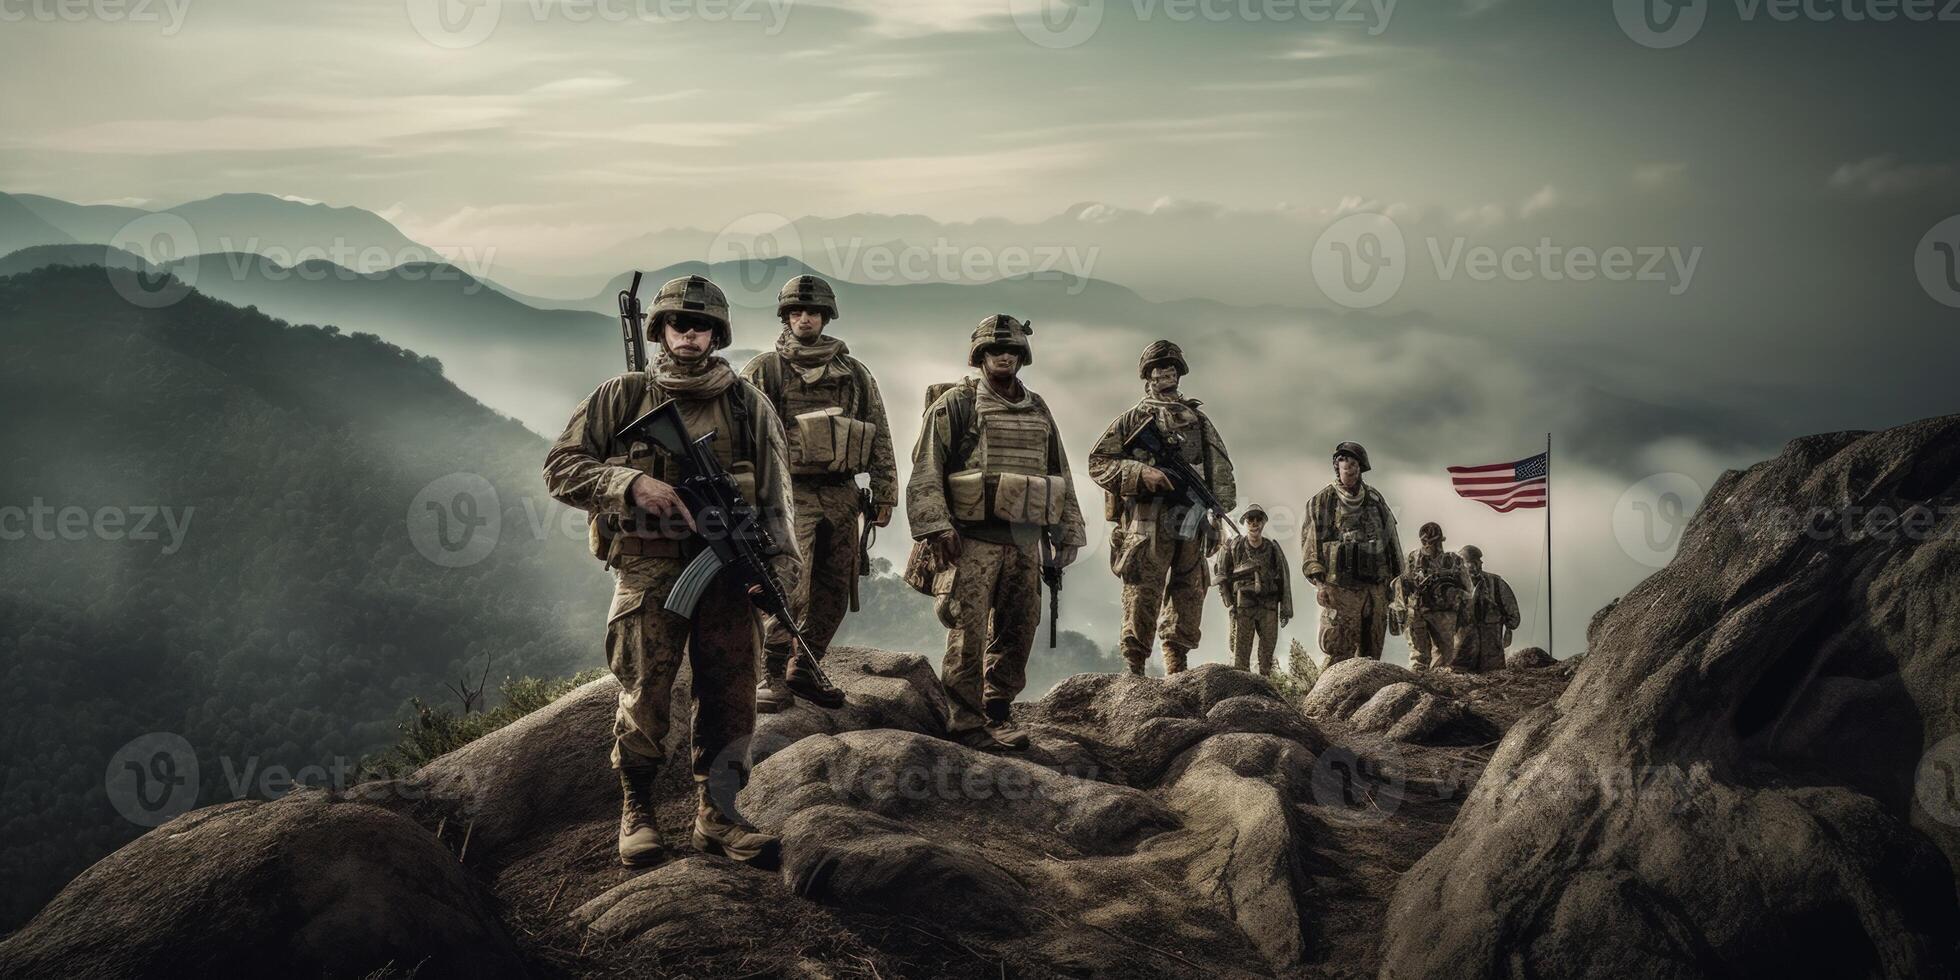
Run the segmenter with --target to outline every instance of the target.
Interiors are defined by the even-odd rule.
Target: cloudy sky
[[[1626,536],[1667,501],[1810,431],[1884,426],[1959,408],[1951,375],[1960,350],[1960,218],[1959,138],[1950,101],[1960,86],[1960,23],[1927,6],[1814,0],[1807,7],[1739,0],[1656,6],[1601,0],[1359,0],[794,0],[355,0],[311,4],[208,0],[0,0],[0,74],[10,94],[0,141],[0,190],[156,208],[222,192],[255,191],[372,209],[431,247],[474,253],[519,287],[571,297],[622,268],[691,259],[788,220],[801,258],[853,282],[984,281],[1029,254],[1163,302],[1200,297],[1257,308],[1241,317],[1208,306],[1182,329],[1150,325],[1212,355],[1200,392],[1222,406],[1248,391],[1286,394],[1222,407],[1268,488],[1322,480],[1323,441],[1359,435],[1402,471],[1381,476],[1421,516],[1448,511],[1502,551],[1515,579],[1530,579],[1536,526],[1456,510],[1439,467],[1527,453],[1553,428],[1570,454],[1561,561],[1582,579],[1562,629],[1645,572],[1650,554]],[[1120,333],[1085,323],[1067,364],[1046,363],[1078,391],[1084,432],[1097,431],[1133,382],[1098,385],[1081,371],[1134,356],[1095,345]],[[903,251],[945,246],[978,266],[892,275],[866,263],[888,242]]]

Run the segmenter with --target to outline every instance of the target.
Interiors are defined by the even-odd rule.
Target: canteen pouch
[[[840,457],[837,437],[840,433],[837,421],[841,415],[841,408],[833,407],[800,414],[794,418],[798,439],[798,453],[794,461],[797,465],[834,467]]]
[[[953,519],[970,523],[984,522],[987,518],[985,473],[981,470],[973,469],[952,474],[947,477],[948,505]]]

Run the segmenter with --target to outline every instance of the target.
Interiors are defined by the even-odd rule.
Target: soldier
[[[698,797],[692,842],[700,850],[758,864],[771,860],[779,842],[716,805],[707,785],[711,767],[726,764],[725,752],[741,753],[753,727],[758,623],[748,596],[718,579],[700,599],[691,621],[663,609],[663,602],[684,567],[702,547],[689,515],[672,484],[680,478],[678,463],[648,445],[614,438],[619,428],[669,399],[677,401],[691,434],[718,433],[713,449],[778,543],[791,541],[791,491],[780,423],[767,399],[713,352],[728,346],[732,336],[724,292],[702,276],[687,276],[662,285],[651,307],[650,329],[660,343],[653,368],[606,380],[579,406],[545,458],[544,479],[553,498],[591,513],[592,549],[615,572],[616,588],[607,622],[606,649],[609,666],[620,685],[610,760],[620,777],[623,799],[618,838],[619,860],[629,867],[654,863],[664,851],[656,828],[653,789],[670,720],[671,688],[684,652],[692,668],[692,769]],[[782,582],[796,581],[798,555],[783,549],[771,561]],[[747,759],[733,760],[737,781],[747,777]]]
[[[1142,675],[1161,616],[1166,673],[1175,674],[1185,669],[1187,652],[1198,645],[1205,592],[1208,585],[1207,560],[1217,548],[1219,532],[1215,521],[1204,520],[1190,539],[1183,538],[1184,506],[1164,496],[1174,485],[1160,468],[1125,455],[1123,445],[1137,429],[1153,418],[1228,511],[1237,503],[1233,465],[1217,429],[1199,408],[1201,401],[1181,395],[1178,385],[1190,371],[1178,345],[1161,339],[1148,346],[1139,359],[1139,373],[1146,391],[1137,405],[1115,419],[1092,450],[1089,459],[1090,475],[1106,492],[1105,516],[1111,521],[1111,569],[1123,583],[1122,651],[1132,673]]]
[[[817,649],[827,647],[840,626],[855,587],[861,561],[859,529],[861,503],[855,475],[869,473],[872,524],[888,526],[897,497],[897,471],[886,412],[878,386],[866,366],[851,356],[843,340],[824,334],[828,324],[839,317],[833,287],[814,274],[790,278],[779,291],[778,314],[784,326],[773,349],[753,357],[740,373],[767,396],[784,424],[795,510],[796,543],[804,574],[791,588],[791,607],[805,635]],[[785,675],[791,660],[791,638],[781,625],[769,620],[764,659],[764,678],[756,695],[757,711],[770,714],[787,709],[794,700]]]
[[[1263,538],[1268,514],[1257,503],[1249,505],[1240,518],[1246,535],[1227,543],[1217,555],[1220,596],[1230,613],[1230,643],[1237,669],[1249,669],[1252,648],[1257,638],[1259,674],[1271,677],[1278,630],[1289,622],[1293,614],[1289,569],[1279,544]]]
[[[1396,578],[1392,592],[1391,631],[1400,633],[1405,627],[1412,650],[1411,665],[1418,670],[1454,668],[1475,671],[1475,666],[1460,666],[1455,643],[1459,616],[1470,590],[1470,581],[1459,556],[1442,548],[1445,537],[1439,524],[1428,522],[1419,529],[1419,548],[1407,555],[1402,574]]]
[[[913,537],[929,544],[936,573],[933,586],[942,620],[949,627],[941,677],[949,707],[948,736],[973,748],[1024,749],[1030,740],[1010,719],[1011,704],[1026,684],[1025,670],[1040,619],[1039,591],[1044,547],[1060,567],[1072,562],[1086,537],[1058,427],[1044,401],[1021,383],[1017,373],[1032,360],[1028,326],[1010,315],[998,314],[983,319],[971,336],[969,363],[983,375],[951,385],[930,403],[913,455],[905,505]]]
[[[1505,651],[1521,621],[1520,612],[1513,590],[1503,578],[1483,569],[1481,549],[1474,545],[1467,545],[1460,551],[1470,584],[1465,614],[1459,624],[1457,650],[1458,670],[1484,672],[1503,668],[1505,660]]]
[[[1401,573],[1402,557],[1394,517],[1381,493],[1361,480],[1370,467],[1365,449],[1354,442],[1343,442],[1333,451],[1334,480],[1306,503],[1301,534],[1303,575],[1316,589],[1316,600],[1321,609],[1320,645],[1330,664],[1359,656],[1380,660],[1384,644],[1390,582]]]

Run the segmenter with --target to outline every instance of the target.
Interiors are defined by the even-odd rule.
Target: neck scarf
[[[722,356],[710,354],[691,362],[683,362],[673,357],[663,346],[657,354],[652,374],[654,381],[664,390],[675,397],[695,399],[712,398],[720,395],[736,381],[736,374]]]
[[[848,354],[848,346],[839,338],[820,335],[814,342],[806,344],[796,338],[786,327],[777,338],[775,349],[784,362],[796,370],[806,384],[814,384],[822,379],[827,371],[835,365],[840,372],[844,367],[837,363],[838,356]]]

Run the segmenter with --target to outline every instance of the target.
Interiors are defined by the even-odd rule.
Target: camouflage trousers
[[[941,598],[950,627],[942,665],[942,683],[949,708],[948,732],[954,736],[983,726],[991,711],[1002,714],[1026,686],[1026,666],[1037,634],[1040,617],[1041,568],[1037,550],[964,538],[950,592]]]
[[[1417,611],[1409,617],[1408,636],[1412,651],[1411,666],[1418,670],[1449,668],[1474,671],[1474,667],[1465,667],[1460,664],[1457,643],[1457,613],[1453,610],[1441,611]]]
[[[858,501],[855,483],[820,485],[792,478],[796,548],[802,559],[802,575],[791,589],[790,606],[807,639],[819,649],[827,649],[848,612],[849,593],[858,567]],[[765,655],[770,674],[780,676],[790,656],[792,642],[787,631],[771,617],[764,617],[767,628]]]
[[[753,730],[759,624],[746,595],[717,579],[702,595],[691,622],[661,608],[684,564],[679,559],[637,558],[620,567],[606,635],[607,664],[620,685],[610,761],[615,768],[658,765],[666,759],[663,744],[670,727],[673,684],[685,655],[692,670],[692,772],[697,783],[705,787],[711,775],[743,783],[748,770],[747,741]]]
[[[1358,657],[1380,660],[1384,647],[1387,623],[1388,589],[1386,585],[1364,585],[1352,586],[1326,585],[1319,592],[1320,614],[1319,644],[1330,664]]]
[[[1231,610],[1229,625],[1230,642],[1236,668],[1243,670],[1249,669],[1253,650],[1256,644],[1258,656],[1258,671],[1262,675],[1271,677],[1279,627],[1279,610],[1277,604],[1242,605]]]
[[[1185,655],[1199,644],[1205,595],[1209,582],[1207,571],[1207,542],[1201,537],[1183,541],[1160,527],[1143,533],[1119,530],[1111,561],[1122,583],[1123,624],[1121,634],[1121,652],[1133,666],[1147,662],[1161,620],[1167,672],[1179,672],[1185,667]]]
[[[1457,644],[1456,661],[1458,670],[1469,672],[1487,672],[1503,668],[1505,661],[1505,635],[1507,631],[1502,623],[1478,625],[1465,625],[1458,628],[1455,634]]]

